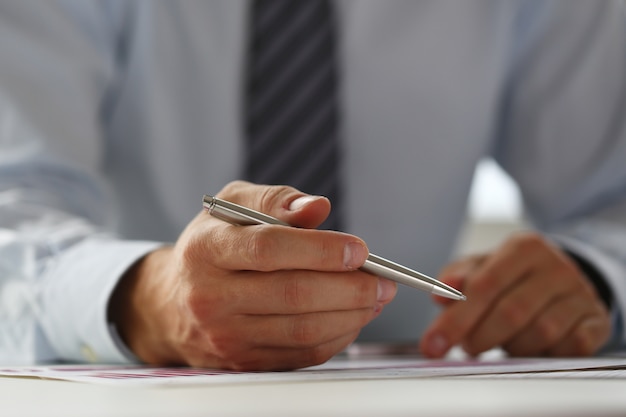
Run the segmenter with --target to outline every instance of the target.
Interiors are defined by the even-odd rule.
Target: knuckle
[[[499,308],[500,314],[507,325],[513,328],[519,328],[525,324],[527,320],[529,308],[528,307],[528,303],[522,300],[510,300],[505,303]]]
[[[595,344],[591,334],[583,329],[580,328],[573,332],[570,338],[571,340],[571,348],[574,355],[583,356],[588,356],[594,353],[595,348]]]
[[[270,229],[264,225],[259,225],[254,227],[251,235],[247,239],[245,245],[246,249],[245,253],[248,258],[249,263],[257,266],[261,270],[267,269],[269,267],[271,268],[273,258],[272,254],[276,252],[276,242],[271,237]]]
[[[197,291],[190,291],[185,298],[185,303],[187,308],[190,312],[192,316],[197,320],[204,320],[212,315],[212,308],[215,304],[212,302],[208,302],[207,297],[203,294]]]
[[[312,365],[318,365],[326,362],[333,356],[334,352],[327,348],[323,345],[319,345],[306,350],[306,362]]]
[[[561,331],[562,327],[556,320],[546,317],[544,317],[536,323],[535,328],[536,333],[538,339],[546,343],[550,344],[558,338]]]
[[[317,342],[320,331],[319,327],[311,317],[299,315],[293,318],[291,326],[290,335],[295,344],[302,347],[314,346]]]
[[[195,265],[203,260],[205,253],[204,249],[205,245],[204,245],[200,235],[195,235],[187,239],[184,244],[177,247],[178,252],[180,255],[182,265]]]
[[[205,265],[218,265],[231,254],[233,247],[230,231],[222,227],[212,227],[209,232],[193,233],[188,233],[174,246],[174,250],[181,267],[193,270]],[[223,227],[226,223],[220,223]]]
[[[351,288],[353,288],[352,295],[352,308],[358,308],[371,307],[376,303],[378,283],[378,277],[367,276],[365,277],[358,277],[358,279],[354,279]]]
[[[295,189],[289,186],[283,185],[273,186],[265,187],[261,193],[259,202],[261,203],[262,210],[267,211],[271,211],[271,209],[277,206],[280,206],[283,199],[285,195],[294,191]]]
[[[244,335],[234,330],[228,326],[220,326],[220,328],[215,328],[210,331],[205,333],[207,342],[204,351],[209,357],[216,358],[221,362],[227,364],[230,369],[241,365],[245,361],[250,359],[249,356],[250,351],[248,343]]]
[[[544,238],[540,235],[536,233],[528,232],[522,232],[516,234],[510,239],[510,243],[513,247],[514,250],[522,252],[531,252],[536,250],[546,245]]]
[[[484,297],[489,298],[495,290],[499,287],[498,282],[501,275],[501,271],[497,268],[493,268],[487,273],[481,273],[472,277],[468,280],[467,285],[468,291],[474,294],[478,294]]]
[[[294,310],[298,310],[309,305],[310,293],[306,288],[301,277],[294,276],[284,281],[283,290],[284,288],[284,301],[285,305]]]
[[[343,257],[343,243],[340,250],[335,240],[326,238],[327,239],[319,239],[316,246],[315,250],[317,251],[317,257],[325,262],[327,262],[332,265],[337,264],[343,264],[342,255]]]
[[[228,201],[231,201],[235,203],[242,204],[246,205],[249,197],[253,192],[255,185],[249,182],[241,180],[234,180],[227,184],[218,192],[217,196]]]
[[[230,302],[228,294],[222,291],[206,291],[191,285],[183,296],[183,301],[184,305],[196,322],[200,325],[210,322],[216,317],[223,316],[226,312]]]
[[[552,268],[550,275],[550,279],[554,282],[567,288],[571,288],[576,290],[585,291],[586,281],[582,278],[573,265],[563,262],[557,262]]]

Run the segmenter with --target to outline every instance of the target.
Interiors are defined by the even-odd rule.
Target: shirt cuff
[[[70,361],[109,363],[127,363],[135,361],[134,355],[130,355],[111,331],[107,318],[107,311],[109,300],[119,280],[132,265],[148,253],[164,244],[160,242],[136,241],[126,241],[93,238],[82,242],[69,249],[56,259],[45,273],[45,283],[42,294],[42,307],[46,314],[42,322],[43,330],[60,359]]]

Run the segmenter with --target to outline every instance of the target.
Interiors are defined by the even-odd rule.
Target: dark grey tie
[[[254,0],[250,12],[250,44],[248,60],[246,116],[248,147],[245,177],[255,183],[291,185],[307,193],[326,196],[330,199],[333,207],[330,217],[321,227],[340,230],[341,197],[339,165],[340,147],[338,136],[337,79],[334,40],[334,29],[331,3],[321,0]]]

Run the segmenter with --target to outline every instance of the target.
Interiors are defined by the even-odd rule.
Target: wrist
[[[123,343],[143,362],[154,364],[169,364],[178,362],[176,354],[168,342],[165,331],[168,327],[168,322],[174,315],[168,313],[167,294],[165,294],[168,280],[169,260],[172,249],[168,247],[162,247],[148,254],[127,270],[118,283],[109,303],[108,313],[109,321],[116,329]]]

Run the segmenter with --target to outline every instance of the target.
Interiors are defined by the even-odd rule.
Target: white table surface
[[[75,416],[86,417],[97,416],[174,416],[178,417],[199,416],[289,416],[340,416],[377,417],[410,416],[432,417],[473,416],[523,417],[578,416],[593,417],[626,416],[626,379],[488,379],[447,377],[420,379],[396,379],[284,383],[252,383],[240,385],[157,387],[142,387],[132,388],[71,382],[12,378],[0,378],[0,417]]]

